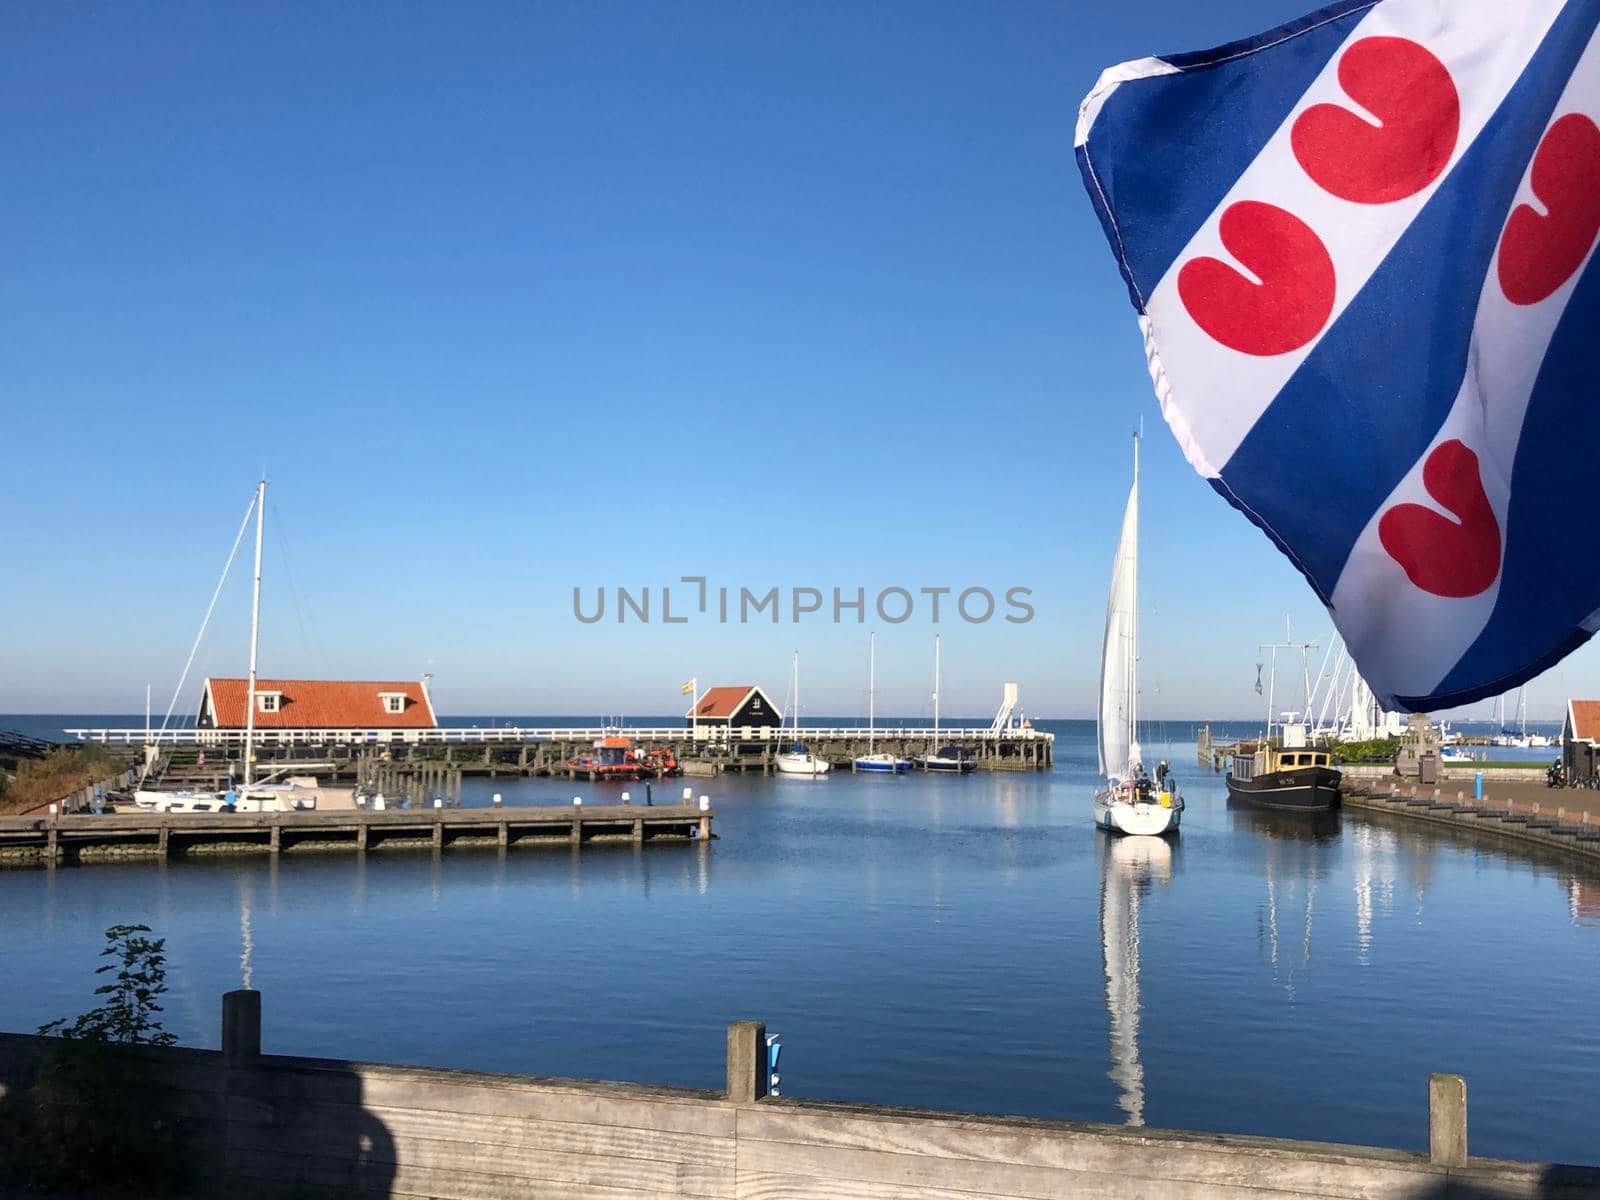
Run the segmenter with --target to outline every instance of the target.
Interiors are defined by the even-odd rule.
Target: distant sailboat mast
[[[875,736],[875,633],[869,633],[869,738],[868,755],[873,754]]]
[[[247,717],[244,750],[244,787],[249,788],[254,780],[254,739],[257,698],[257,673],[262,566],[265,478],[258,482],[255,504],[256,513],[255,549],[248,687],[247,692]]]

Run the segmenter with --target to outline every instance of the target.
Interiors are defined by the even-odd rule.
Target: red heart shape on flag
[[[1448,598],[1466,598],[1482,594],[1495,582],[1500,570],[1501,542],[1499,525],[1482,484],[1477,455],[1458,439],[1441,443],[1428,457],[1423,469],[1423,484],[1430,497],[1457,517],[1454,521],[1423,505],[1408,503],[1398,504],[1383,514],[1379,524],[1379,539],[1390,556],[1402,567],[1413,584],[1427,593]]]
[[[1561,288],[1582,265],[1600,232],[1600,192],[1595,185],[1600,176],[1600,130],[1588,116],[1570,113],[1553,124],[1540,144],[1533,163],[1530,182],[1535,195],[1548,212],[1544,216],[1528,203],[1515,208],[1504,230],[1497,272],[1503,290],[1510,302],[1524,306],[1540,303]]]

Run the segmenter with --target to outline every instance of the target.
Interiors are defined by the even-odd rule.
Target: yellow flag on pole
[[[684,683],[681,687],[680,692],[686,695],[691,694],[695,689],[695,681],[691,680]]]

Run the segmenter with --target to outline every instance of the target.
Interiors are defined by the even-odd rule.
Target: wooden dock
[[[456,846],[565,846],[575,849],[593,843],[646,843],[664,841],[712,840],[713,808],[676,804],[651,806],[636,805],[457,808],[425,808],[379,811],[356,809],[333,812],[60,815],[0,818],[0,863],[49,865],[137,858],[163,859],[211,854],[282,854],[410,848],[439,851]]]
[[[1549,803],[1512,797],[1475,799],[1470,790],[1445,786],[1420,787],[1411,783],[1346,780],[1341,792],[1341,804],[1347,809],[1384,813],[1411,820],[1542,847],[1591,864],[1600,864],[1600,825],[1585,808],[1570,810],[1561,803],[1563,791],[1551,791]]]
[[[777,756],[795,740],[793,732],[771,727],[698,728],[666,727],[525,728],[517,727],[441,728],[418,730],[280,729],[257,731],[257,773],[299,761],[318,760],[318,777],[374,785],[376,771],[388,780],[384,791],[425,797],[459,792],[461,775],[587,778],[585,771],[568,766],[570,760],[592,752],[596,740],[619,736],[631,739],[636,749],[663,748],[671,751],[686,775],[704,777],[729,772],[774,774]],[[818,756],[843,771],[870,748],[912,759],[948,745],[970,752],[979,771],[1046,771],[1053,768],[1054,733],[1014,725],[1005,728],[878,728],[852,727],[801,729],[800,739]],[[242,734],[238,731],[189,729],[164,730],[151,739],[160,757],[159,779],[167,786],[190,784],[221,788],[230,773],[241,774]],[[146,743],[145,729],[66,729],[80,742],[138,748]]]

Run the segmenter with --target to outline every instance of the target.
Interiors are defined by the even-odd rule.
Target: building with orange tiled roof
[[[782,715],[760,687],[755,685],[726,685],[713,687],[698,697],[696,704],[685,714],[686,720],[692,724],[731,728],[746,727],[757,728],[782,726]]]
[[[255,724],[257,729],[295,729],[412,730],[437,728],[438,724],[425,681],[365,681],[273,679],[257,678]],[[200,729],[242,729],[246,726],[248,680],[243,678],[207,678],[202,694],[197,722]]]
[[[1600,700],[1574,700],[1569,701],[1562,733],[1562,755],[1569,778],[1586,779],[1600,773]]]

